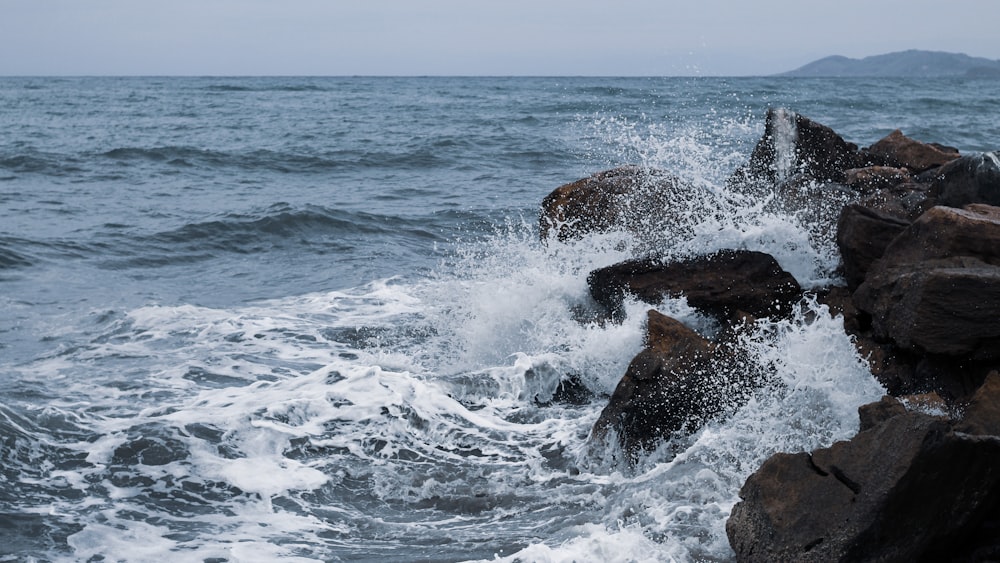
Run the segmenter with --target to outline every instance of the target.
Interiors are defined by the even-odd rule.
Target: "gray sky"
[[[1000,0],[820,0],[491,0],[0,0],[0,75],[630,75],[758,75],[786,71],[831,54],[860,57],[913,48],[957,52],[1000,60]]]

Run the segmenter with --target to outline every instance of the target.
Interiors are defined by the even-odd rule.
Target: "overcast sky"
[[[1000,60],[1000,0],[755,0],[247,0],[0,0],[0,75],[762,75],[789,70],[834,53],[855,58],[909,49],[941,50]]]

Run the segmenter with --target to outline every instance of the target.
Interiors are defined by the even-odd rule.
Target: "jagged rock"
[[[873,264],[865,279],[854,294],[854,300],[859,309],[871,315],[875,337],[889,339],[900,347],[914,352],[966,357],[973,360],[1000,360],[1000,209],[984,206],[975,206],[962,210],[938,206],[928,210],[902,233],[886,248],[881,259]]]
[[[970,434],[1000,436],[1000,372],[993,370],[986,378],[984,382],[976,392],[967,406],[961,421],[957,426],[956,430]]]
[[[651,309],[647,314],[647,335],[645,348],[633,359],[594,426],[591,436],[603,442],[611,432],[615,435],[622,450],[633,459],[638,452],[650,449],[679,433],[690,433],[712,418],[725,412],[744,402],[755,387],[751,373],[737,367],[735,352],[730,345],[712,343],[678,321]]]
[[[772,108],[767,111],[764,135],[755,147],[747,164],[737,170],[727,183],[731,186],[775,185],[801,173],[820,181],[841,182],[845,180],[845,170],[864,166],[869,163],[861,156],[856,145],[847,142],[831,129],[790,110]]]
[[[961,207],[969,204],[978,203],[1000,206],[1000,150],[974,155],[969,155],[955,160],[936,170],[930,192],[930,196],[936,199],[938,204],[954,207]]]
[[[864,280],[871,265],[882,256],[885,250],[893,240],[909,226],[909,222],[885,213],[859,205],[853,204],[843,208],[837,223],[836,241],[841,253],[844,274],[848,287],[852,290],[856,289]]]
[[[852,439],[809,453],[777,454],[768,459],[745,483],[725,528],[739,562],[801,561],[815,562],[984,560],[998,553],[1000,541],[992,531],[1000,515],[1000,438],[957,432],[947,418],[904,409],[892,404],[895,399],[884,399],[881,405],[862,408],[864,428]]]
[[[697,197],[699,189],[663,171],[635,166],[624,166],[602,172],[557,188],[543,199],[539,222],[540,233],[543,239],[554,235],[559,240],[578,238],[589,233],[624,229],[640,234],[648,234],[671,219],[671,210]]]
[[[957,149],[936,144],[929,144],[920,142],[905,136],[898,128],[885,137],[866,149],[868,153],[882,158],[896,167],[904,167],[916,173],[920,173],[933,168],[941,166],[960,157]]]
[[[619,311],[625,296],[630,295],[650,304],[660,303],[666,297],[686,297],[688,304],[716,317],[726,320],[740,310],[755,317],[764,317],[787,314],[801,296],[801,288],[794,278],[780,267],[773,257],[761,252],[742,250],[730,250],[686,260],[664,264],[654,260],[631,260],[596,270],[590,273],[587,281],[593,298],[611,312]]]
[[[925,212],[886,247],[881,267],[888,268],[911,264],[919,264],[933,259],[963,256],[974,257],[989,264],[1000,265],[1000,207],[985,205],[970,205],[964,209],[936,206]]]
[[[862,193],[870,193],[878,190],[891,188],[908,181],[912,178],[909,171],[900,167],[878,166],[870,166],[861,168],[854,168],[846,170],[844,183],[856,191]]]

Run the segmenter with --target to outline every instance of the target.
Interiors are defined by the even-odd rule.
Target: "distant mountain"
[[[831,56],[812,62],[792,71],[783,73],[778,76],[817,77],[942,77],[955,76],[1000,78],[1000,60],[994,60],[957,53],[914,50],[908,50],[856,59],[840,56]]]

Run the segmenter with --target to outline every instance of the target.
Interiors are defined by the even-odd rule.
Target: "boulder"
[[[886,247],[881,267],[890,268],[908,265],[918,265],[929,260],[961,256],[974,257],[989,264],[1000,265],[1000,207],[985,205],[970,205],[963,209],[940,206],[933,207],[920,216]]]
[[[544,239],[553,236],[559,240],[579,238],[590,233],[611,231],[620,229],[643,235],[650,233],[670,220],[672,210],[697,198],[699,189],[663,171],[635,166],[624,166],[594,174],[589,177],[558,187],[543,199],[539,221],[540,236]]]
[[[945,164],[960,157],[957,149],[936,144],[929,144],[914,140],[904,135],[900,130],[896,129],[885,137],[866,149],[866,152],[887,162],[896,167],[904,167],[915,173],[919,173]]]
[[[1000,436],[1000,372],[993,370],[986,378],[984,382],[975,393],[966,407],[961,422],[957,425],[956,430],[970,434]]]
[[[744,250],[727,250],[704,256],[665,264],[654,260],[631,260],[596,270],[590,273],[587,281],[593,298],[613,314],[619,312],[626,295],[631,295],[647,303],[654,304],[662,302],[665,297],[686,297],[688,304],[704,312],[726,320],[741,311],[755,317],[766,317],[787,314],[801,296],[801,288],[792,275],[781,268],[772,256],[760,252]]]
[[[878,405],[861,408],[863,429],[852,439],[809,453],[780,453],[771,457],[745,482],[725,528],[739,562],[801,561],[812,562],[985,560],[999,553],[1000,541],[994,531],[1000,511],[1000,438],[958,432],[949,419],[903,408],[892,399],[885,399]]]
[[[846,170],[844,183],[856,191],[862,193],[871,193],[878,190],[891,188],[908,181],[913,177],[907,169],[897,167],[881,166],[868,166],[861,168],[853,168]]]
[[[869,276],[854,295],[856,304],[871,315],[873,330],[877,337],[887,338],[902,348],[920,353],[967,357],[973,360],[1000,359],[1000,267],[986,264],[973,258],[958,257],[929,261],[922,266],[904,270],[883,270]]]
[[[881,258],[875,262],[853,296],[857,307],[871,316],[873,333],[878,338],[888,339],[904,349],[923,354],[935,354],[979,360],[1000,360],[1000,209],[987,206],[972,206],[963,210],[938,206],[927,211],[893,240],[886,248]]]
[[[959,207],[974,203],[982,203],[1000,207],[1000,151],[965,156],[952,161],[935,171],[929,195],[940,205]]]
[[[800,173],[819,181],[841,182],[845,180],[845,170],[866,165],[867,161],[861,156],[856,145],[847,142],[830,128],[789,110],[772,108],[767,111],[764,135],[755,147],[747,164],[737,169],[729,181],[729,185],[734,187],[759,185],[772,186],[787,180]]]
[[[863,281],[871,265],[882,256],[889,244],[909,226],[909,222],[898,217],[856,204],[852,204],[843,208],[837,223],[836,241],[841,253],[844,274],[848,287],[852,290],[856,289]]]
[[[709,420],[742,404],[756,386],[749,372],[739,369],[734,350],[726,343],[716,344],[699,335],[679,322],[654,310],[647,312],[647,334],[645,348],[633,359],[592,429],[592,437],[603,442],[613,433],[624,453],[633,461],[639,452],[652,449],[664,441],[676,436],[691,433]]]

